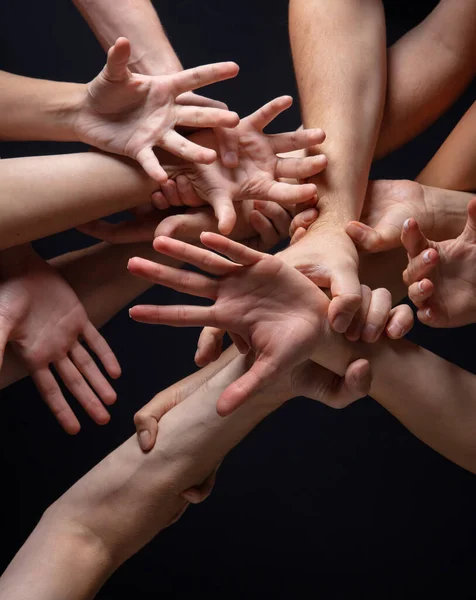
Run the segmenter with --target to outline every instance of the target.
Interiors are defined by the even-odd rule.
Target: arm
[[[474,60],[476,49],[476,41],[474,35],[476,24],[476,3],[471,0],[442,0],[426,19],[396,42],[388,51],[388,72],[387,93],[384,113],[375,154],[375,158],[380,158],[391,152],[417,135],[434,122],[461,94],[476,73],[476,64]],[[441,187],[436,179],[427,184]]]
[[[357,254],[343,228],[347,222],[360,217],[383,110],[386,82],[385,22],[382,3],[378,0],[290,0],[290,37],[297,80],[300,93],[304,128],[315,127],[317,121],[326,133],[326,141],[318,148],[328,157],[328,166],[324,175],[314,179],[318,190],[320,217],[304,239],[297,243],[290,252],[289,260],[304,273],[318,273],[313,279],[317,285],[330,287],[334,299],[329,314],[331,324],[338,332],[346,330],[360,303]]]
[[[112,453],[70,489],[45,513],[37,527],[16,556],[0,580],[0,598],[47,600],[85,600],[93,597],[108,577],[126,560],[152,539],[185,505],[180,493],[201,481],[212,471],[230,449],[235,445],[261,420],[291,396],[286,381],[255,397],[253,401],[225,420],[216,414],[216,400],[225,387],[246,370],[245,359],[232,348],[216,364],[196,373],[181,383],[185,399],[162,418],[157,443],[148,455],[141,452],[135,435]],[[160,394],[173,397],[177,392],[175,387]]]
[[[431,185],[436,187],[466,191],[476,191],[476,143],[474,135],[476,128],[476,103],[473,103],[428,164],[418,176],[417,181],[425,185]]]
[[[132,71],[152,75],[169,74],[182,70],[182,66],[171,45],[168,40],[157,14],[150,0],[116,0],[112,3],[108,0],[72,0],[81,13],[105,50],[109,49],[120,36],[125,36],[132,42],[133,52],[128,65]]]

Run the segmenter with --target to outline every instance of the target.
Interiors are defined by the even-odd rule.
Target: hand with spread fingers
[[[207,326],[229,331],[244,344],[243,352],[250,348],[255,357],[249,371],[228,387],[219,398],[217,408],[221,415],[230,414],[253,394],[272,382],[274,378],[291,373],[294,368],[309,358],[321,337],[329,331],[327,316],[329,301],[324,293],[307,278],[275,256],[263,254],[213,233],[202,233],[201,240],[204,245],[226,256],[231,260],[202,249],[168,238],[157,238],[154,243],[155,249],[166,255],[200,268],[217,277],[212,279],[203,275],[157,265],[144,259],[134,258],[129,261],[129,270],[134,274],[176,290],[215,300],[215,304],[209,307],[187,306],[135,306],[130,311],[131,318],[141,322],[182,326]],[[382,311],[368,309],[366,318],[373,314],[375,329],[383,329],[388,321],[388,313],[382,323],[379,315]]]
[[[423,323],[432,327],[458,327],[476,322],[476,275],[475,271],[476,257],[476,197],[468,205],[467,223],[462,233],[455,239],[438,242],[429,241],[422,233],[418,223],[415,219],[409,219],[405,222],[402,233],[402,242],[408,252],[409,264],[403,275],[403,279],[408,288],[409,297],[418,309],[417,318]]]
[[[11,343],[13,350],[20,358],[31,376],[44,400],[66,433],[75,434],[80,430],[79,422],[63,395],[50,369],[51,364],[65,385],[97,424],[106,424],[111,417],[103,404],[110,405],[116,401],[116,393],[79,340],[84,340],[100,360],[111,377],[116,378],[120,376],[121,370],[116,357],[107,343],[90,321],[83,306],[74,292],[62,277],[30,248],[21,247],[21,260],[14,260],[13,252],[19,253],[17,248],[2,252],[2,281],[0,285],[0,366],[7,342]]]
[[[189,106],[190,96],[183,95],[192,90],[236,76],[239,69],[235,63],[229,62],[206,65],[167,75],[151,76],[132,73],[127,66],[131,52],[130,42],[125,38],[119,38],[109,51],[106,65],[99,75],[87,85],[78,102],[74,117],[74,128],[79,140],[108,152],[124,155],[138,161],[150,177],[160,183],[167,181],[167,175],[153,150],[157,146],[188,161],[209,164],[218,159],[215,150],[203,147],[184,137],[175,130],[177,126],[206,127],[235,127],[240,121],[236,113],[214,106]]]
[[[311,200],[316,197],[316,186],[312,184],[294,185],[277,180],[283,177],[288,178],[303,179],[318,174],[325,168],[327,161],[323,155],[298,158],[282,158],[277,154],[297,148],[306,148],[322,142],[325,137],[321,129],[298,130],[293,132],[270,135],[264,134],[263,129],[282,112],[292,104],[292,98],[284,96],[275,99],[241,121],[238,126],[228,133],[228,137],[234,137],[236,141],[238,160],[238,165],[232,169],[218,161],[209,165],[188,163],[171,165],[168,170],[170,179],[175,179],[180,175],[185,175],[189,179],[188,191],[184,189],[184,194],[191,198],[191,186],[195,195],[212,206],[218,221],[219,231],[223,234],[230,234],[236,222],[234,202],[250,199],[273,201],[288,206]],[[212,149],[217,147],[218,141],[214,131],[205,131],[194,134],[189,138],[193,142]],[[160,209],[170,205],[163,190],[152,195],[153,201]]]

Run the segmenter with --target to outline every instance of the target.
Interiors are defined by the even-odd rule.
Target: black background
[[[185,598],[195,594],[212,598],[255,597],[389,598],[430,597],[445,592],[450,598],[474,598],[470,582],[476,556],[475,531],[476,479],[423,445],[373,400],[367,399],[339,412],[304,399],[293,400],[259,426],[229,455],[220,471],[215,491],[207,502],[186,512],[183,518],[120,569],[97,597],[160,597]],[[197,331],[149,327],[132,323],[124,310],[102,330],[123,364],[124,374],[116,386],[120,397],[107,428],[94,427],[78,409],[83,428],[75,439],[65,435],[43,405],[31,381],[24,380],[1,393],[3,427],[0,442],[2,465],[1,566],[5,566],[39,519],[43,510],[94,464],[133,432],[132,414],[156,392],[192,372]],[[277,95],[290,94],[297,98],[287,31],[287,0],[206,0],[164,0],[156,3],[172,43],[186,67],[219,60],[236,60],[242,68],[238,79],[216,86],[211,93],[243,116]],[[70,1],[17,0],[0,4],[0,69],[36,77],[86,82],[101,69],[105,55]],[[374,178],[414,178],[476,96],[474,84],[452,110],[425,134],[373,168]],[[474,359],[468,348],[472,328],[450,332],[415,328],[412,338],[471,371]],[[437,2],[393,2],[386,2],[389,44],[417,23]],[[0,144],[1,157],[83,150],[76,144],[4,144]],[[68,232],[35,244],[45,258],[90,243],[77,232]],[[300,125],[297,101],[274,129],[287,130]],[[169,302],[171,297],[159,288],[146,293],[147,302]]]

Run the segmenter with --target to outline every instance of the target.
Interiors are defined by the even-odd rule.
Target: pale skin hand
[[[409,264],[403,275],[404,284],[408,286],[409,297],[418,309],[417,315],[420,321],[432,327],[457,327],[476,322],[476,276],[474,267],[476,263],[476,199],[472,199],[468,206],[468,218],[464,231],[455,239],[435,243],[427,239],[421,231],[416,220],[410,219],[405,222],[402,233],[402,242],[408,252]]]
[[[87,87],[84,97],[79,104],[74,125],[77,136],[82,141],[106,151],[124,155],[137,160],[151,178],[159,182],[166,182],[167,176],[153,150],[153,146],[159,146],[175,155],[191,161],[208,164],[216,161],[217,155],[213,149],[201,147],[177,133],[174,127],[181,126],[204,127],[235,127],[239,121],[238,114],[218,108],[190,106],[178,103],[177,97],[191,90],[236,76],[238,72],[238,66],[232,62],[207,65],[169,75],[150,76],[131,73],[127,66],[130,55],[130,44],[126,38],[119,38],[109,51],[106,67]]]
[[[238,262],[233,263],[208,251],[166,238],[157,238],[153,245],[158,251],[189,263],[219,277],[212,279],[193,273],[161,268],[140,258],[130,259],[129,270],[133,273],[174,289],[215,300],[213,307],[173,306],[135,306],[130,312],[132,318],[141,322],[169,324],[175,326],[193,326],[206,325],[228,330],[242,338],[255,354],[256,358],[249,371],[225,390],[218,399],[217,410],[223,415],[231,413],[255,392],[273,380],[278,373],[287,373],[310,356],[317,340],[327,329],[326,311],[329,303],[324,293],[298,271],[285,265],[279,258],[257,252],[216,234],[205,233],[200,237],[203,244]]]
[[[116,358],[108,344],[88,319],[85,309],[72,289],[50,266],[31,250],[26,249],[21,261],[15,262],[13,253],[19,250],[13,249],[2,253],[2,281],[0,285],[0,359],[2,359],[8,341],[29,372],[45,402],[65,431],[70,434],[76,434],[80,429],[79,421],[66,401],[50,369],[52,364],[66,386],[96,423],[105,425],[111,417],[100,400],[106,404],[113,404],[118,396],[80,342],[82,338],[99,358],[110,376],[115,378],[119,377],[121,370]]]
[[[242,120],[232,133],[236,136],[239,165],[234,169],[228,168],[218,161],[210,165],[194,164],[188,163],[170,166],[169,178],[175,179],[178,175],[186,175],[191,183],[195,193],[198,197],[212,206],[218,219],[220,233],[230,234],[235,224],[236,218],[233,202],[251,199],[274,201],[283,205],[293,205],[315,198],[317,187],[313,184],[293,185],[276,180],[283,177],[302,179],[321,172],[328,162],[322,155],[297,159],[293,158],[282,158],[276,155],[298,148],[306,148],[322,141],[325,136],[321,129],[302,130],[274,135],[265,135],[262,130],[292,103],[292,98],[284,96],[270,102],[251,115]],[[190,139],[199,144],[212,148],[217,146],[217,139],[212,131],[193,134]],[[152,196],[160,209],[168,205],[164,201],[164,193],[159,193]]]

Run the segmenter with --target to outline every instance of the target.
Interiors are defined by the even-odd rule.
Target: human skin
[[[315,127],[318,121],[326,133],[326,141],[315,151],[325,153],[329,161],[325,174],[311,180],[317,185],[321,217],[308,229],[308,234],[290,249],[288,260],[320,286],[330,288],[333,300],[329,310],[330,325],[337,331],[345,332],[361,302],[358,268],[358,256],[354,246],[344,230],[344,225],[349,221],[360,217],[383,111],[386,82],[385,22],[382,3],[378,0],[341,0],[330,2],[323,0],[291,0],[289,7],[289,30],[295,70],[299,90],[304,128]]]
[[[135,435],[113,452],[80,480],[46,511],[35,529],[0,579],[0,599],[14,597],[19,600],[88,600],[94,596],[109,576],[125,561],[139,550],[183,511],[187,505],[181,494],[192,486],[201,483],[230,450],[260,421],[290,398],[301,393],[313,398],[316,391],[321,396],[355,398],[366,393],[369,381],[365,374],[368,364],[363,366],[364,377],[348,379],[339,392],[334,376],[316,365],[307,362],[293,377],[283,377],[254,397],[254,401],[227,418],[219,417],[215,409],[216,400],[225,387],[246,370],[248,359],[231,348],[214,364],[192,375],[156,396],[152,401],[174,405],[161,420],[160,431],[154,446],[147,454],[141,452]],[[321,385],[316,388],[315,381],[322,377]]]

